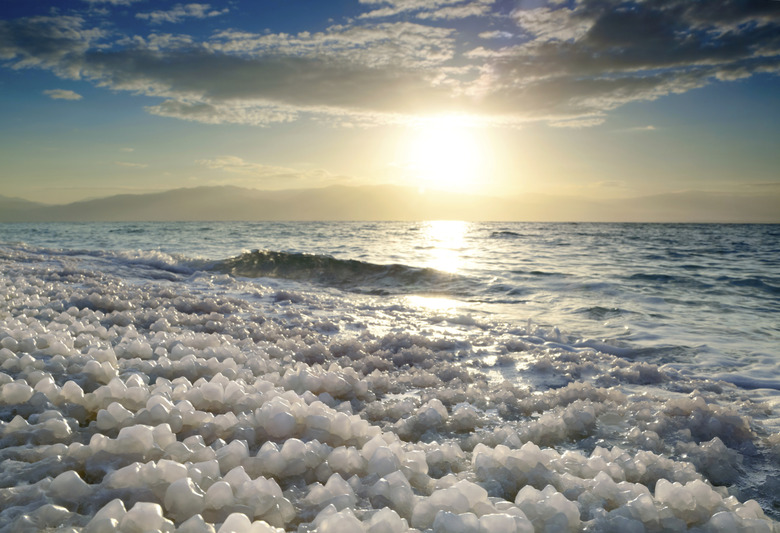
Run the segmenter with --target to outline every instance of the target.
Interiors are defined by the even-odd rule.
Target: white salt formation
[[[712,533],[780,531],[780,527],[761,510],[771,508],[780,437],[763,430],[759,418],[768,414],[725,383],[689,379],[670,368],[623,360],[588,346],[549,341],[543,332],[484,326],[464,317],[443,325],[439,317],[426,326],[415,325],[416,318],[369,297],[348,306],[335,293],[272,289],[220,275],[194,274],[186,282],[114,275],[82,267],[77,256],[48,260],[23,251],[0,250],[0,531],[146,532],[247,532],[398,533],[415,530],[448,533],[635,532],[692,531]],[[765,464],[766,480],[744,476],[746,462]]]

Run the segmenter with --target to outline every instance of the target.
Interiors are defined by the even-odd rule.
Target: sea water
[[[135,529],[148,503],[159,528],[215,527],[262,520],[290,531],[349,526],[369,531],[379,523],[445,531],[502,524],[512,531],[555,529],[558,520],[575,530],[625,530],[635,522],[648,530],[696,528],[713,531],[764,527],[762,512],[778,517],[780,434],[780,227],[771,225],[469,223],[438,221],[409,223],[180,223],[0,224],[0,444],[0,509],[0,528],[47,527],[51,521],[98,530],[100,520]],[[68,499],[69,488],[85,493],[78,503]],[[258,491],[266,495],[267,508],[255,505]]]

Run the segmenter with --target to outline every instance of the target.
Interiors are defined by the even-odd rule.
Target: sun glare
[[[429,258],[426,266],[440,271],[454,273],[458,272],[461,266],[462,259],[461,257],[462,249],[465,245],[465,237],[469,224],[463,221],[439,221],[428,221],[423,228],[424,245],[429,251]]]
[[[417,184],[422,189],[439,189],[462,192],[472,190],[478,183],[481,169],[484,165],[485,152],[482,140],[479,135],[479,128],[460,117],[448,117],[425,120],[418,128],[415,134],[411,136],[405,149],[406,155],[406,167]]]

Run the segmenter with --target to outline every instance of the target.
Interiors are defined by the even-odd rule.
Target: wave
[[[511,271],[511,273],[514,274],[530,276],[535,277],[565,277],[567,274],[560,272],[552,271],[530,270],[516,269]]]
[[[465,289],[468,279],[458,275],[439,271],[431,268],[422,268],[399,264],[377,264],[351,259],[337,259],[330,255],[271,251],[265,250],[254,250],[216,263],[209,269],[235,276],[255,278],[262,277],[314,282],[320,284],[353,291],[380,294],[415,291],[458,293]]]
[[[755,277],[739,278],[735,278],[727,276],[720,276],[718,281],[727,283],[732,286],[737,287],[751,288],[770,293],[771,294],[780,294],[780,287],[766,282],[762,279]]]
[[[491,232],[490,238],[519,238],[524,236],[519,233],[513,231],[507,230],[499,230]]]
[[[632,313],[631,311],[617,307],[605,307],[596,305],[598,306],[584,307],[575,310],[576,313],[584,315],[595,320],[604,320],[618,317],[625,314]]]

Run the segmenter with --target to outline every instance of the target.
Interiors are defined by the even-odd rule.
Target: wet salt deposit
[[[66,252],[9,244],[0,251],[0,531],[111,531],[392,533],[410,531],[494,533],[578,531],[631,532],[653,531],[776,532],[780,463],[780,439],[772,397],[693,374],[684,368],[621,357],[594,340],[572,340],[556,330],[492,320],[488,314],[421,307],[401,297],[354,294],[290,282],[236,277],[211,270],[174,268],[173,259],[161,253],[133,263],[123,255]]]

